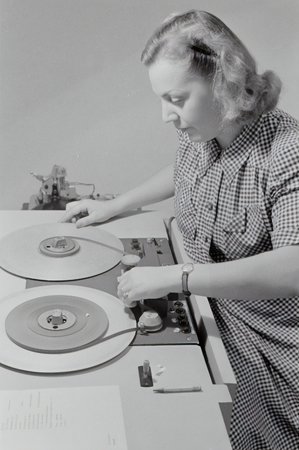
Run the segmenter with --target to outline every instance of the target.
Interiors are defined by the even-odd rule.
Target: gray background
[[[54,163],[67,167],[69,181],[95,182],[98,193],[123,192],[139,183],[173,161],[177,145],[176,134],[172,126],[162,123],[159,99],[152,93],[146,70],[140,62],[140,54],[146,41],[155,28],[170,12],[187,10],[191,8],[203,9],[218,15],[244,42],[257,60],[259,71],[270,69],[277,71],[284,84],[279,107],[299,118],[298,92],[299,67],[297,53],[299,0],[200,0],[16,0],[0,0],[1,26],[0,30],[1,154],[0,186],[1,190],[0,209],[18,209],[39,189],[40,183],[29,175],[29,170],[48,175]],[[158,205],[167,213],[172,211],[172,200]]]

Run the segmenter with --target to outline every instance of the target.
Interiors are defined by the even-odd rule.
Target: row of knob
[[[171,318],[172,323],[177,324],[179,328],[180,331],[187,334],[191,332],[190,324],[188,318],[186,311],[182,302],[178,300],[173,303],[173,307],[169,307],[169,312],[172,317]]]

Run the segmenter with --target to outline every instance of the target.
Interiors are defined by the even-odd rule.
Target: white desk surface
[[[96,368],[71,374],[60,375],[43,375],[24,373],[0,366],[0,389],[23,389],[77,386],[108,385],[118,384],[120,388],[128,446],[128,450],[195,450],[200,448],[204,450],[227,450],[231,448],[218,402],[230,402],[231,398],[225,385],[214,385],[210,378],[200,347],[195,345],[183,346],[136,346],[130,347],[115,359]],[[140,237],[167,237],[162,214],[157,212],[145,212],[120,218],[99,226],[121,238]],[[57,222],[62,215],[62,211],[0,211],[0,237],[19,228],[44,223]],[[152,388],[140,388],[137,368],[145,359],[149,359],[154,375],[159,365],[166,367],[162,375],[156,377],[155,387],[179,387],[201,385],[203,390],[199,393],[157,394],[153,393]],[[0,269],[1,298],[11,293],[25,288],[25,280],[6,273]]]

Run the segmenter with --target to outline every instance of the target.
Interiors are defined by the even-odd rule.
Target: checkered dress
[[[238,137],[222,152],[215,139],[201,144],[191,143],[187,134],[178,131],[180,144],[177,154],[174,173],[175,189],[175,209],[178,225],[183,236],[185,249],[191,258],[200,263],[214,263],[239,259],[284,246],[299,244],[299,155],[298,126],[296,120],[279,109],[263,114],[251,124],[244,127]],[[249,301],[211,297],[209,301],[237,380],[238,386],[233,410],[230,436],[233,450],[299,450],[299,361],[298,322],[299,316],[298,297]]]

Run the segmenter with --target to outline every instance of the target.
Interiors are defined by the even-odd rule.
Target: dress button
[[[206,242],[207,243],[209,239],[208,236],[205,235],[204,238],[204,242]]]
[[[212,211],[214,207],[213,203],[210,202],[207,204],[208,210]]]

